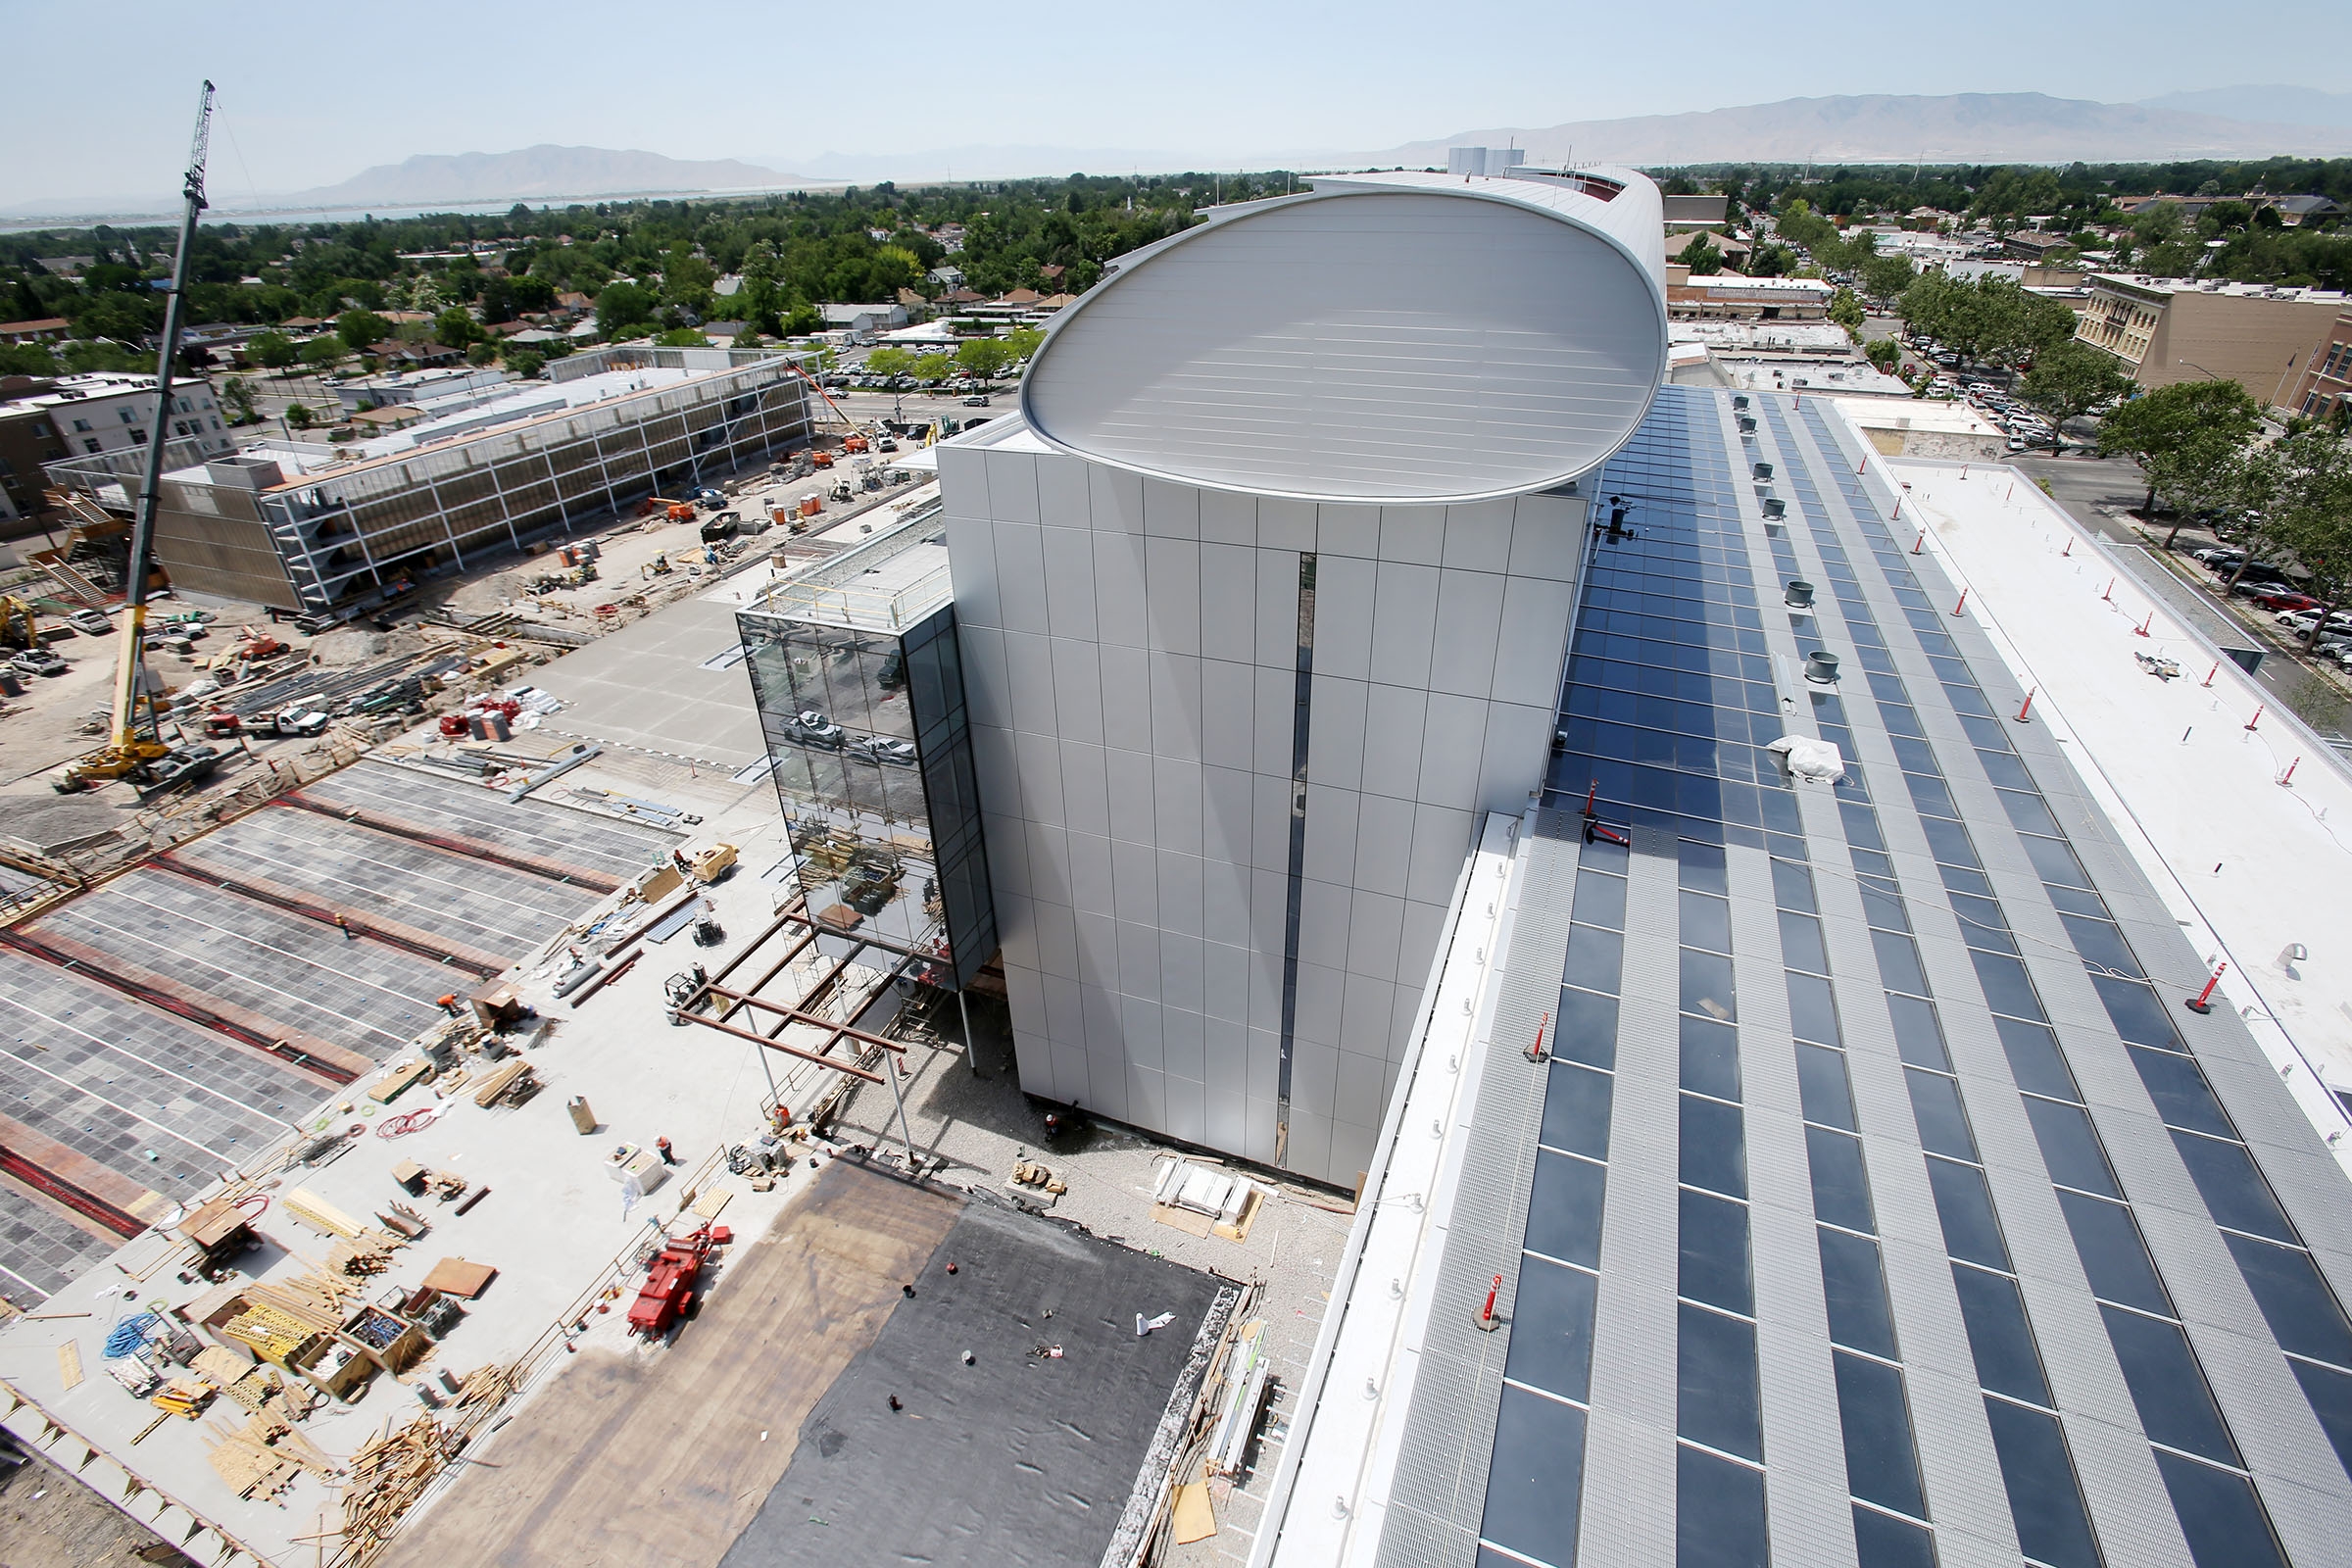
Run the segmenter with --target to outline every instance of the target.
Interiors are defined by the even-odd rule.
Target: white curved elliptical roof
[[[1240,206],[1120,260],[1113,273],[1057,317],[1020,388],[1024,422],[1051,446],[1146,475],[1213,488],[1316,501],[1399,504],[1462,502],[1545,490],[1591,470],[1631,438],[1668,368],[1661,201],[1654,183],[1633,171],[1608,170],[1599,181],[1400,172],[1316,177],[1310,193]]]

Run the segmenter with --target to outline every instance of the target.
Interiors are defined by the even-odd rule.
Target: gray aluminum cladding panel
[[[1666,336],[1655,187],[1637,176],[1611,203],[1524,180],[1407,182],[1411,176],[1381,176],[1384,181],[1283,199],[1180,233],[1128,263],[1060,316],[1021,387],[1028,423],[1054,446],[1144,474],[1215,488],[1316,501],[1397,504],[1467,501],[1544,490],[1592,469],[1628,440],[1648,410],[1666,366]]]

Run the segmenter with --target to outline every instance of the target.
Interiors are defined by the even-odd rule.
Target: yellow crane
[[[153,529],[172,406],[172,390],[199,216],[207,205],[204,183],[215,84],[204,81],[189,166],[184,176],[182,219],[166,312],[157,373],[155,413],[149,423],[154,438],[147,444],[144,483],[137,499],[126,563],[124,611],[122,621],[109,737],[105,745],[66,765],[51,781],[59,793],[72,793],[108,780],[145,777],[153,764],[170,757],[172,749],[161,739],[150,699],[147,734],[139,733],[138,709],[143,696],[143,643]]]

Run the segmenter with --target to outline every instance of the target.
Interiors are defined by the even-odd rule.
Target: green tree
[[[2254,509],[2250,486],[2262,481],[2262,475],[2249,473],[2249,442],[2225,429],[2204,426],[2188,431],[2183,439],[2152,458],[2145,466],[2150,486],[2173,510],[2173,520],[2163,548],[2174,549],[2180,529],[2192,520],[2210,520],[2218,533],[2243,530],[2249,511]]]
[[[558,291],[547,279],[524,275],[492,280],[493,284],[503,281],[516,314],[538,314],[553,309]],[[486,286],[485,299],[489,295]]]
[[[2262,423],[2262,410],[2240,385],[2230,380],[2177,382],[2122,404],[2101,422],[2097,449],[2101,457],[2130,456],[2151,470],[2142,512],[2153,514],[2157,491],[2152,469],[2156,463],[2202,431],[2227,433],[2236,446],[2249,442]]]
[[[2253,461],[2266,468],[2267,526],[2278,543],[2292,553],[2309,573],[2309,590],[2323,601],[2322,612],[2302,639],[2306,653],[2314,649],[2327,616],[2339,609],[2352,589],[2352,448],[2341,433],[2325,425],[2295,431],[2270,446]]]
[[[0,345],[0,374],[24,375],[44,377],[54,375],[58,368],[55,357],[44,344],[32,343]]]
[[[1874,254],[1863,261],[1858,270],[1858,275],[1865,291],[1875,300],[1890,302],[1900,297],[1918,275],[1916,269],[1908,257],[1898,254],[1881,255]]]
[[[885,345],[874,349],[865,358],[864,368],[868,373],[880,376],[896,376],[910,373],[915,359],[906,349]]]
[[[1693,236],[1675,259],[1689,268],[1692,276],[1705,276],[1719,274],[1726,266],[1724,252],[1716,246],[1706,232],[1702,231]]]
[[[283,412],[283,418],[291,429],[306,430],[313,426],[315,419],[313,413],[309,407],[300,403],[290,403]]]
[[[1014,363],[1024,362],[1031,359],[1042,345],[1045,335],[1043,330],[1033,327],[1021,327],[1013,330],[1003,339]]]
[[[540,353],[530,348],[516,348],[509,347],[503,355],[503,367],[514,376],[526,379],[536,377],[544,367],[544,359]]]
[[[2132,384],[2108,353],[2069,338],[2039,351],[2033,369],[2025,376],[2020,389],[2026,402],[2049,416],[2052,426],[2051,442],[2053,454],[2061,449],[2064,422],[2130,392]]]
[[[474,344],[467,352],[466,358],[469,365],[480,367],[487,367],[495,363],[500,355],[496,343],[485,340]]]
[[[335,331],[345,348],[352,353],[361,353],[393,335],[393,325],[371,311],[346,311],[337,318]]]
[[[596,299],[596,316],[599,332],[610,341],[617,341],[630,335],[633,330],[649,324],[655,320],[660,302],[652,292],[635,283],[620,281],[608,284]]]
[[[1844,327],[1852,341],[1860,343],[1866,319],[1865,313],[1860,300],[1850,288],[1839,287],[1834,293],[1826,314],[1830,320]]]
[[[909,371],[916,379],[929,383],[935,383],[946,378],[952,371],[955,362],[951,356],[945,353],[933,353],[924,355],[914,361]]]
[[[1838,236],[1836,225],[1816,214],[1805,198],[1797,197],[1787,202],[1776,221],[1777,232],[1785,240],[1815,252],[1825,245],[1838,242]]]
[[[59,357],[66,371],[72,373],[110,371],[151,373],[155,367],[155,355],[143,348],[135,348],[113,342],[89,341],[65,343]]]
[[[282,369],[295,364],[299,356],[299,348],[291,338],[279,331],[268,331],[258,335],[246,345],[246,357],[254,363],[270,369]]]
[[[1866,359],[1876,368],[1886,373],[1893,373],[1899,366],[1902,352],[1900,344],[1891,338],[1881,338],[1866,344],[1864,350]]]
[[[1796,269],[1798,262],[1794,252],[1785,245],[1768,243],[1756,247],[1751,253],[1746,269],[1747,275],[1763,277],[1790,275]]]
[[[483,335],[481,329],[463,307],[452,306],[440,312],[434,320],[432,332],[433,339],[450,348],[464,349],[478,341]]]
[[[985,381],[993,380],[1002,374],[1014,357],[1004,340],[992,337],[970,339],[959,345],[956,358],[956,365],[968,373]]]
[[[315,368],[332,365],[343,359],[348,351],[339,335],[326,332],[302,345],[299,357],[301,363]]]
[[[242,377],[230,376],[223,381],[220,390],[220,401],[224,411],[230,415],[232,423],[241,424],[253,421],[257,416],[255,399],[249,384]]]
[[[710,346],[709,337],[698,328],[678,327],[662,332],[654,338],[655,346],[674,348],[704,348]]]

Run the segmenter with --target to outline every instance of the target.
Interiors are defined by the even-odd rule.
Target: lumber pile
[[[464,1378],[452,1402],[455,1407],[462,1410],[479,1405],[494,1408],[513,1396],[521,1382],[521,1366],[491,1364],[477,1369]]]
[[[518,1102],[537,1088],[531,1077],[531,1064],[524,1058],[516,1056],[488,1074],[474,1092],[473,1099],[476,1105],[486,1108],[503,1099],[513,1099]]]
[[[253,1414],[270,1413],[296,1420],[308,1415],[318,1396],[302,1383],[289,1384],[274,1368],[249,1363],[222,1348],[207,1347],[194,1357],[189,1368],[226,1397]]]
[[[359,1238],[368,1228],[306,1189],[297,1189],[281,1195],[280,1209],[315,1229],[330,1235],[351,1239]]]
[[[390,1266],[394,1243],[386,1243],[371,1232],[357,1240],[337,1239],[329,1249],[326,1259],[328,1275],[357,1280],[380,1274]]]
[[[430,1414],[421,1414],[401,1430],[370,1441],[355,1454],[349,1466],[350,1482],[343,1497],[345,1550],[362,1558],[386,1540],[397,1523],[465,1444],[464,1435],[443,1426]]]
[[[332,1460],[282,1418],[270,1413],[252,1414],[242,1428],[231,1428],[220,1420],[212,1423],[220,1440],[211,1446],[209,1457],[218,1474],[240,1496],[262,1500],[271,1500],[291,1485],[297,1474],[305,1470],[324,1481],[332,1481],[340,1472]]]

